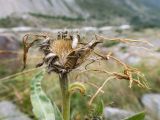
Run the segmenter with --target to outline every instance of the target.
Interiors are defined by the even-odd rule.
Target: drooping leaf
[[[55,104],[54,102],[52,106],[52,103],[45,93],[42,89],[41,84],[41,80],[43,79],[44,75],[44,71],[42,71],[36,75],[31,81],[31,97],[30,95],[32,105],[33,107],[33,111],[35,115],[38,119],[39,120],[62,120],[62,119],[61,115],[56,105]]]
[[[145,112],[142,112],[138,113],[130,117],[123,119],[126,120],[144,120],[145,116]]]

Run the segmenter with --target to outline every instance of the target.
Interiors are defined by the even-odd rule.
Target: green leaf
[[[56,104],[52,102],[54,109],[55,116],[55,120],[63,120],[62,114],[61,113],[58,108]]]
[[[139,113],[138,113],[132,116],[125,119],[123,120],[144,120],[145,116],[145,112],[144,111]]]
[[[33,108],[33,112],[38,119],[39,120],[62,120],[62,118],[61,114],[58,109],[55,103],[52,102],[50,100],[42,89],[41,84],[42,79],[44,78],[44,73],[46,72],[42,71],[38,73],[31,81],[31,96],[30,94],[31,101]],[[53,103],[53,105],[51,104]]]
[[[96,116],[102,116],[103,115],[104,105],[103,100],[101,100],[96,106],[95,112]]]

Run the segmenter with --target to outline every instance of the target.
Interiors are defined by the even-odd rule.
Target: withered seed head
[[[93,41],[88,44],[84,45],[80,45],[79,43],[80,39],[80,35],[78,34],[71,34],[66,31],[64,32],[58,32],[57,37],[57,39],[55,39],[51,40],[51,38],[47,36],[44,36],[40,35],[44,38],[42,40],[40,39],[42,41],[39,45],[40,52],[41,51],[44,55],[43,62],[37,64],[37,67],[41,66],[45,63],[47,67],[49,73],[53,71],[59,73],[64,72],[68,72],[76,68],[81,65],[90,54],[91,52],[98,43],[101,43],[98,41]],[[32,47],[33,43],[34,43],[37,41],[39,41],[36,39],[31,41],[34,41],[30,43],[25,44],[28,46],[27,49],[24,49],[24,56],[25,60],[26,60],[27,53],[29,48]],[[39,38],[38,34],[37,36],[36,34],[36,38]],[[27,38],[24,40],[27,41]],[[25,61],[23,62],[25,63],[27,61]]]
[[[102,43],[98,41],[93,41],[88,44],[84,46],[80,46],[78,43],[80,40],[80,36],[79,34],[75,34],[71,35],[66,31],[64,32],[58,32],[57,36],[57,40],[54,40],[49,42],[46,40],[43,42],[42,43],[41,48],[43,48],[44,56],[45,54],[44,60],[47,65],[49,72],[53,71],[58,73],[66,71],[71,71],[71,70],[76,68],[81,65],[90,54],[91,52],[98,43]],[[45,51],[49,51],[48,53]]]

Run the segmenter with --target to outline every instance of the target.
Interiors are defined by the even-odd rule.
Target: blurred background
[[[111,38],[127,38],[139,40],[144,40],[148,41],[154,45],[153,47],[138,43],[132,46],[117,42],[106,41],[103,45],[99,46],[100,50],[107,54],[110,50],[118,58],[131,66],[136,67],[143,72],[151,89],[144,89],[140,88],[135,85],[130,89],[127,81],[122,81],[112,80],[103,89],[104,93],[100,94],[98,98],[102,98],[105,104],[104,115],[106,120],[119,120],[125,117],[140,111],[146,111],[146,120],[160,120],[160,40],[160,0],[13,0],[0,0],[0,120],[36,120],[33,115],[29,95],[29,84],[31,79],[38,70],[34,69],[36,61],[41,61],[42,57],[39,53],[37,49],[30,49],[28,60],[28,66],[25,71],[21,72],[22,66],[22,55],[23,51],[22,38],[26,33],[47,33],[55,35],[59,31],[67,30],[73,32],[78,31],[85,40],[88,41],[94,38],[95,33]],[[55,100],[60,107],[61,97],[55,93],[59,92],[58,76],[54,74],[50,75],[46,75],[46,80],[43,81],[43,87],[49,97]],[[72,120],[80,120],[85,118],[79,118],[79,116],[84,116],[87,111],[86,104],[87,98],[85,98],[79,94],[74,94],[72,102]],[[104,79],[104,75],[99,74],[95,76],[95,73],[91,73],[82,75],[82,79],[101,85]],[[112,71],[120,71],[121,69],[118,65],[113,62],[109,62],[105,64],[105,69]],[[88,93],[92,95],[97,90],[89,85],[89,89]],[[73,82],[74,77],[70,76]]]

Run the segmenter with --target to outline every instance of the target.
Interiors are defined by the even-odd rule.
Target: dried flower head
[[[44,55],[44,57],[42,63],[38,63],[37,66],[38,67],[42,66],[45,63],[47,65],[47,69],[49,73],[53,71],[54,72],[58,73],[65,72],[69,72],[81,65],[90,54],[93,50],[95,46],[99,43],[101,43],[100,40],[98,40],[92,41],[85,45],[80,44],[80,35],[78,34],[70,35],[67,31],[65,32],[59,32],[56,39],[52,39],[47,36],[39,35],[35,35],[35,39],[33,41],[29,43],[27,39],[29,35],[29,34],[26,35],[23,40],[24,46],[24,68],[25,68],[27,56],[27,53],[30,47],[34,45],[35,42],[40,40],[42,41],[39,45],[40,50]],[[44,39],[41,39],[42,38]]]

